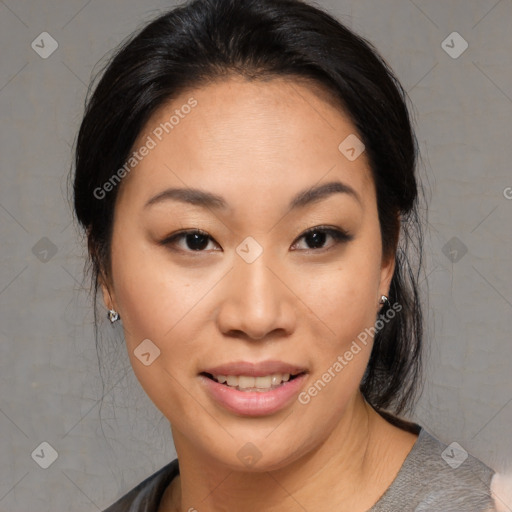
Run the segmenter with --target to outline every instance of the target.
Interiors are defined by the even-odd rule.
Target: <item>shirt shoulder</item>
[[[163,495],[167,487],[174,477],[179,474],[179,470],[178,459],[175,459],[141,482],[104,511],[102,512],[156,512]]]
[[[492,510],[493,504],[491,489],[491,481],[495,472],[481,461],[466,452],[460,445],[453,443],[448,446],[421,427],[418,439],[409,453],[395,479],[380,499],[368,512],[394,512],[398,510],[416,512],[485,512]]]

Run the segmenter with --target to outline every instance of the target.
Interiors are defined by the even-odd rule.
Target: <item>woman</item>
[[[195,0],[154,20],[116,52],[89,100],[77,141],[74,189],[76,216],[87,233],[96,289],[101,289],[111,322],[121,321],[133,369],[144,390],[169,421],[178,457],[109,507],[107,511],[351,511],[490,510],[492,469],[454,447],[446,447],[421,427],[398,416],[410,410],[420,384],[422,323],[417,281],[421,256],[421,225],[418,215],[418,187],[415,175],[416,145],[402,88],[373,47],[324,12],[297,0]]]

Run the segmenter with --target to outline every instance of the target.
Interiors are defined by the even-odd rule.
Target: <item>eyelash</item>
[[[319,226],[309,229],[297,238],[293,245],[295,245],[302,239],[313,233],[319,233],[326,234],[332,237],[335,243],[330,247],[303,249],[303,251],[310,252],[325,252],[337,246],[342,243],[346,243],[352,241],[354,237],[346,231],[338,228],[333,228],[325,226]],[[190,235],[200,235],[206,237],[211,241],[214,239],[208,235],[208,233],[198,229],[192,229],[179,232],[167,237],[159,243],[167,247],[175,245],[178,240]],[[207,252],[204,250],[190,250],[176,249],[179,251],[187,253],[198,253]]]

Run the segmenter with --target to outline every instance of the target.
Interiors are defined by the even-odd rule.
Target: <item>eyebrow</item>
[[[144,208],[166,201],[172,200],[216,210],[228,210],[228,204],[222,196],[198,189],[192,188],[169,188],[154,196],[145,204]],[[288,206],[289,210],[293,210],[306,207],[311,204],[325,199],[337,193],[346,194],[354,198],[362,205],[362,200],[356,191],[348,185],[339,181],[333,181],[303,190],[293,197]]]

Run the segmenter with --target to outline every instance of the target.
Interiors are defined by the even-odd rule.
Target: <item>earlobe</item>
[[[99,281],[102,290],[103,300],[105,305],[108,310],[107,314],[107,318],[109,319],[112,324],[120,319],[120,315],[116,310],[115,298],[113,293],[111,293],[108,286],[102,278]]]
[[[396,261],[395,258],[395,254],[391,255],[383,264],[381,274],[381,285],[385,288],[383,293],[387,293],[389,289],[394,273]]]
[[[384,264],[381,270],[381,279],[379,289],[379,294],[378,309],[382,308],[385,305],[389,305],[389,292],[394,271],[395,265],[395,259],[396,258],[392,257],[387,264]]]
[[[92,236],[92,226],[86,227],[88,248],[89,255],[95,266],[98,270],[97,277],[97,283],[101,289],[104,305],[109,310],[115,310],[115,298],[113,292],[110,291],[109,280],[105,274],[103,266],[97,252],[97,246]]]
[[[389,296],[389,292],[396,265],[396,254],[397,252],[399,235],[401,223],[400,215],[397,215],[396,223],[395,240],[394,239],[393,249],[390,254],[383,258],[381,269],[381,275],[379,291],[379,297],[383,294]]]
[[[115,302],[115,298],[114,294],[110,290],[108,285],[104,277],[101,274],[98,278],[100,287],[102,291],[103,301],[106,308],[110,310],[116,310]]]

